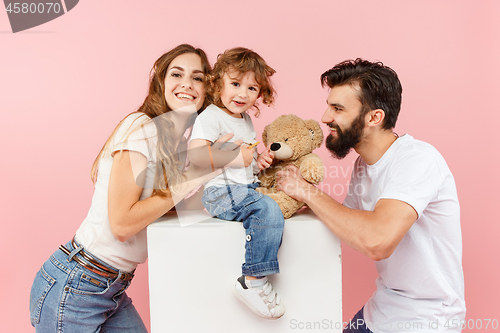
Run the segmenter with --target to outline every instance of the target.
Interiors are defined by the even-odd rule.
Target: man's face
[[[330,133],[326,139],[326,146],[333,156],[339,159],[343,158],[363,139],[363,132],[365,125],[364,116],[361,116],[362,105],[359,99],[357,89],[349,85],[334,86],[330,92],[327,101],[328,107],[322,118],[322,122],[326,124],[330,127]]]

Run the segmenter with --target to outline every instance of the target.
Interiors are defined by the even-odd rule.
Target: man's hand
[[[300,173],[300,170],[296,167],[292,165],[287,165],[285,168],[277,172],[276,176],[277,184],[277,189],[284,192],[293,198],[303,203],[306,199],[308,194],[312,190],[316,189],[313,185],[304,180]]]

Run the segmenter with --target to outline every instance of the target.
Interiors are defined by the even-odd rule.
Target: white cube
[[[341,332],[342,321],[341,278],[341,255],[340,240],[308,209],[304,209],[285,222],[282,245],[279,251],[280,274],[270,275],[269,279],[286,307],[285,315],[277,320],[266,320],[256,315],[232,294],[233,287],[241,273],[241,266],[244,260],[245,232],[241,222],[234,222],[211,218],[206,211],[183,212],[183,221],[191,215],[192,221],[202,221],[192,224],[180,223],[176,213],[169,213],[148,227],[149,277],[151,324],[151,333],[191,333],[301,332]]]

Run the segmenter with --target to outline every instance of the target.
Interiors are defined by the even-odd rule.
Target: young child
[[[213,71],[212,84],[214,103],[205,109],[196,119],[191,137],[190,148],[202,147],[212,143],[225,134],[234,133],[233,142],[245,142],[240,148],[245,166],[231,166],[221,175],[214,178],[206,184],[203,196],[203,204],[212,216],[231,221],[241,221],[246,231],[245,262],[242,266],[242,276],[236,280],[234,294],[257,314],[268,319],[278,319],[284,314],[285,308],[267,278],[268,275],[279,273],[277,254],[281,243],[284,224],[284,220],[281,210],[274,200],[254,190],[259,186],[256,174],[270,165],[274,156],[268,149],[258,155],[251,145],[256,143],[256,135],[250,116],[245,112],[255,106],[257,117],[260,112],[255,102],[260,98],[265,105],[273,104],[275,92],[271,84],[270,78],[275,72],[257,53],[245,48],[233,48],[219,55]],[[192,164],[197,164],[195,153],[188,156]]]

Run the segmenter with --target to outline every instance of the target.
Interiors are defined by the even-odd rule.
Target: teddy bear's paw
[[[286,219],[290,218],[293,215],[301,208],[304,206],[304,203],[299,202],[295,200],[293,201],[296,201],[292,203],[287,205],[280,206],[281,209],[284,217]]]
[[[302,162],[300,166],[300,170],[302,177],[310,183],[317,184],[323,180],[325,171],[321,160],[316,159],[312,157],[311,159],[307,159]]]
[[[282,192],[278,192],[271,195],[270,195],[278,204],[279,205],[285,219],[287,219],[291,217],[295,212],[303,206],[304,206],[304,203],[298,201],[287,195],[286,193]]]
[[[260,182],[260,186],[266,188],[271,188],[273,185],[275,181],[275,175],[276,171],[272,168],[268,168],[261,171],[258,176]]]

